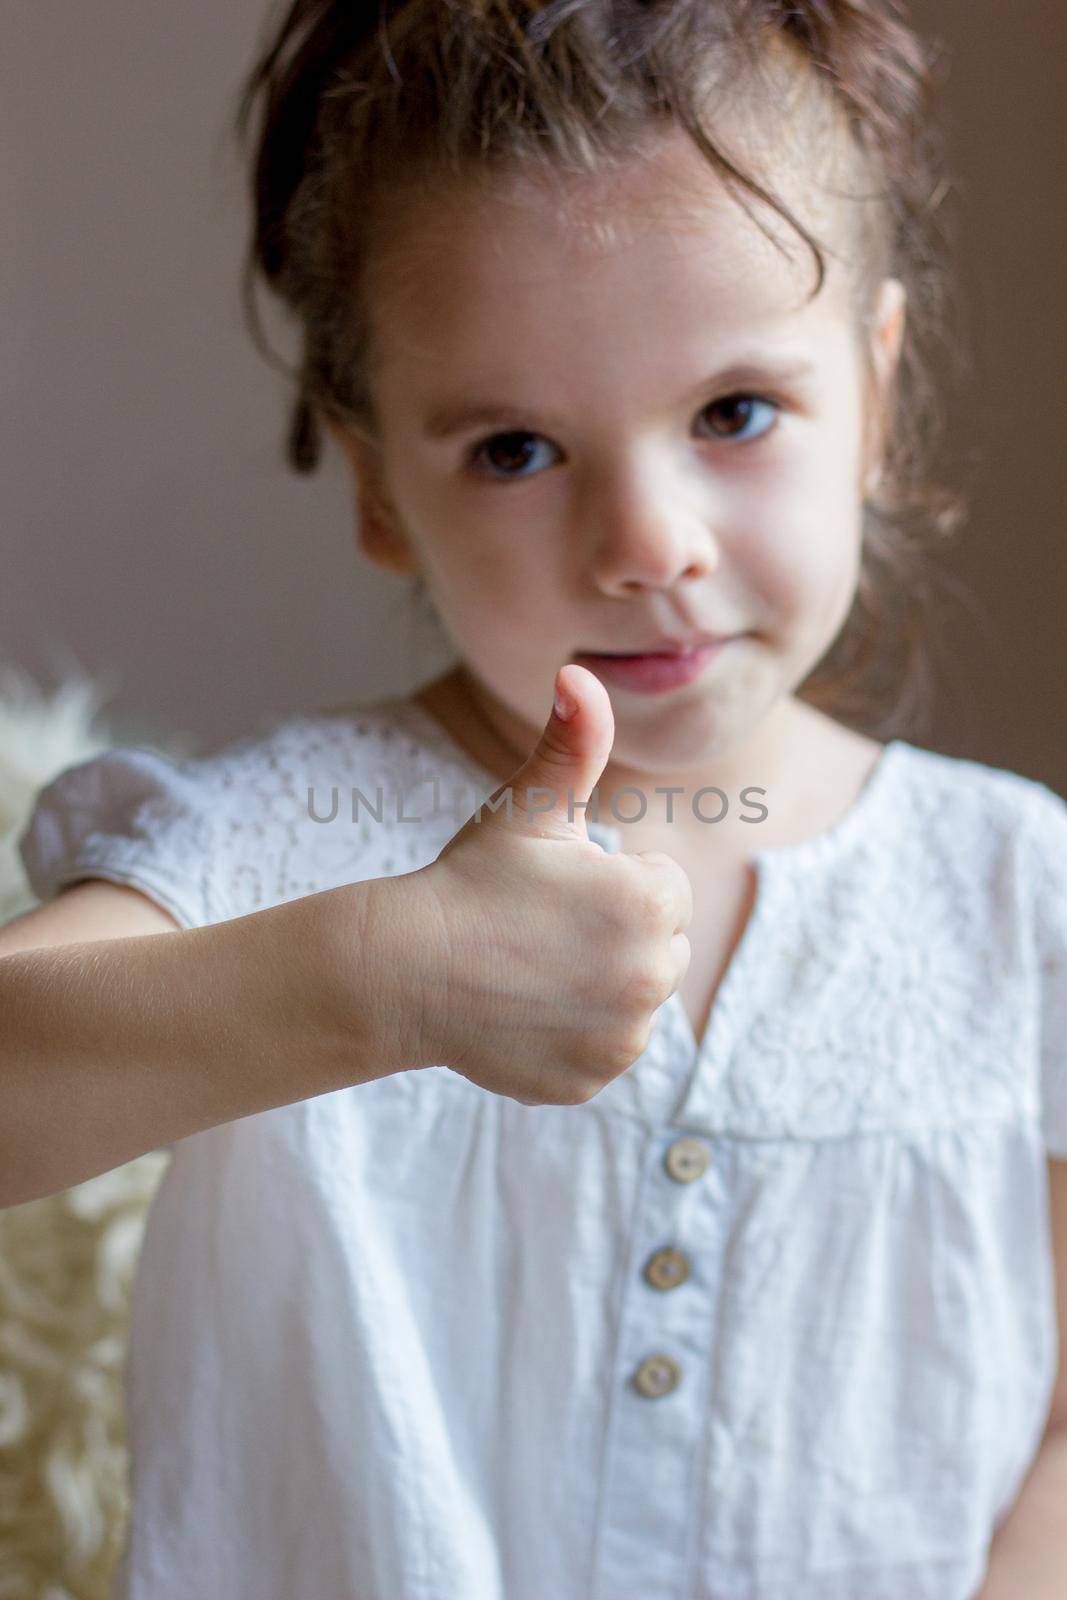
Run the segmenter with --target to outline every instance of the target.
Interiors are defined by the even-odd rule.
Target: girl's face
[[[349,440],[359,482],[361,539],[368,556],[394,571],[421,572],[480,710],[523,758],[547,720],[556,670],[587,652],[641,652],[659,638],[704,632],[732,636],[695,681],[654,695],[607,683],[617,728],[610,766],[617,776],[727,771],[778,739],[796,706],[791,693],[831,646],[851,605],[859,570],[867,423],[873,416],[845,267],[828,255],[828,280],[812,302],[812,254],[768,207],[758,213],[791,251],[784,256],[730,196],[680,132],[614,176],[571,179],[565,189],[526,183],[443,191],[396,218],[377,262],[370,309],[376,356],[373,391],[381,427],[380,454]],[[899,347],[902,309],[898,283],[886,279],[875,315],[873,351],[883,393]],[[826,239],[828,221],[809,202],[800,213]],[[597,217],[610,220],[615,235],[596,232]]]

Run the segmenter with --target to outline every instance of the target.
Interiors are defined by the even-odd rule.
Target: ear
[[[354,433],[344,431],[330,419],[324,424],[337,443],[352,469],[355,495],[356,529],[359,546],[374,565],[400,574],[420,572],[416,558],[385,485],[378,447]]]
[[[895,382],[903,340],[906,312],[906,290],[898,278],[888,277],[880,282],[869,324],[870,331],[866,434],[863,471],[863,492],[869,495],[877,485],[892,424]]]

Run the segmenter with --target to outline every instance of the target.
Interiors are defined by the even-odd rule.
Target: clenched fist
[[[434,983],[420,996],[424,1045],[421,1058],[445,1065],[481,1087],[528,1105],[584,1103],[633,1063],[646,1047],[655,1010],[675,991],[688,969],[692,891],[684,870],[666,853],[612,854],[588,838],[581,802],[588,800],[608,760],[615,732],[610,696],[596,675],[573,662],[561,668],[555,681],[576,709],[566,721],[553,710],[538,743],[520,770],[491,796],[495,802],[511,790],[512,810],[482,808],[415,877],[424,881],[425,909],[439,941]]]

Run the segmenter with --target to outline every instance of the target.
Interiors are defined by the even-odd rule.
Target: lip
[[[698,632],[683,638],[665,635],[635,646],[630,650],[621,652],[589,653],[599,659],[606,659],[612,656],[627,658],[651,655],[682,655],[690,653],[696,647],[726,642],[737,634]]]
[[[651,650],[624,656],[587,653],[576,654],[573,658],[577,663],[585,666],[603,680],[624,688],[643,693],[660,693],[696,680],[725,647],[741,635],[705,636],[705,641],[686,647],[673,640],[670,650]]]

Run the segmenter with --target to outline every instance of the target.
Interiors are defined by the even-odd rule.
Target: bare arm
[[[99,883],[81,885],[0,929],[0,1207],[13,1205],[64,1189],[153,1149],[224,1122],[423,1064],[417,1060],[417,1007],[411,1003],[418,912],[412,898],[415,873],[330,890],[219,924],[179,931],[169,916],[137,892]],[[113,937],[123,926],[137,931]]]
[[[218,1124],[411,1068],[441,1063],[484,1090],[530,1105],[584,1103],[630,1066],[645,1048],[658,1009],[688,968],[692,889],[682,867],[661,852],[606,854],[573,819],[574,798],[587,802],[610,751],[614,726],[608,694],[593,673],[572,665],[562,686],[577,708],[567,723],[552,714],[540,741],[508,786],[519,807],[473,814],[433,861],[413,872],[344,886],[204,928],[162,932],[155,913],[149,938],[142,904],[134,936],[85,941],[54,902],[0,933],[0,1206],[54,1192],[160,1146]],[[555,795],[550,813],[522,804],[534,790]]]
[[[989,1564],[982,1587],[973,1600],[1062,1600],[1067,1582],[1067,1529],[1064,1518],[1064,1507],[1067,1502],[1067,1428],[1061,1427],[1048,1429],[1013,1508],[992,1542]]]

